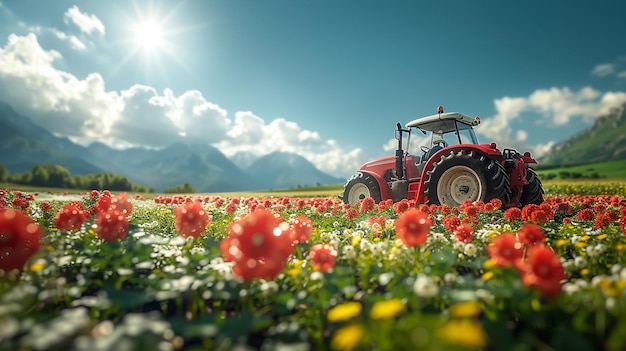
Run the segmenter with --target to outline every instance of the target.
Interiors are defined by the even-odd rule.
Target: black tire
[[[381,196],[378,183],[372,175],[361,172],[356,172],[353,176],[349,178],[344,188],[344,191],[342,199],[346,204],[354,205],[359,201],[367,197],[372,197],[376,203],[381,203]]]
[[[534,169],[526,165],[526,179],[529,183],[523,187],[523,191],[520,199],[520,203],[524,206],[530,204],[536,204],[538,205],[544,202],[544,190],[542,186],[542,183]]]
[[[501,199],[503,207],[510,201],[510,180],[503,166],[485,155],[474,150],[462,150],[458,151],[451,151],[433,164],[433,169],[427,172],[424,184],[428,204],[445,205],[452,207],[459,206],[466,200],[487,202],[494,198]]]

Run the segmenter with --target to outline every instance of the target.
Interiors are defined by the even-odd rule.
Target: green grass
[[[546,179],[547,175],[551,173],[557,175],[556,179],[562,179],[560,175],[561,172],[568,172],[571,174],[577,173],[581,174],[581,178],[585,178],[589,179],[595,172],[598,175],[600,179],[621,180],[626,179],[626,159],[614,161],[572,166],[562,167],[546,169],[538,167],[537,172],[542,179]],[[571,178],[564,180],[572,180]]]

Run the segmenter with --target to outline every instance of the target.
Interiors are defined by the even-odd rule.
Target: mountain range
[[[165,188],[188,182],[199,192],[219,192],[285,189],[309,185],[343,183],[345,179],[332,176],[321,171],[303,157],[294,153],[274,152],[256,159],[250,166],[244,168],[237,165],[216,148],[209,145],[192,145],[177,143],[162,149],[131,148],[125,149],[115,149],[101,143],[93,143],[85,147],[63,137],[58,137],[13,110],[9,104],[0,102],[0,161],[12,174],[30,171],[35,164],[57,164],[67,168],[74,175],[110,172],[126,176],[132,182],[149,186],[159,193]]]

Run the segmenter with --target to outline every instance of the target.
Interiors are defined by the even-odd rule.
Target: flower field
[[[421,205],[408,201],[375,203],[370,197],[351,207],[334,198],[186,196],[158,196],[152,199],[99,190],[75,196],[28,193],[0,188],[0,350],[626,350],[626,186],[621,183],[546,186],[545,203],[502,210],[500,202],[466,203],[458,208]]]

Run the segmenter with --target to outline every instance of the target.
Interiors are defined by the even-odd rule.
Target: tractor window
[[[450,145],[455,145],[461,143],[464,144],[478,144],[477,139],[473,130],[470,126],[462,123],[458,123],[458,127],[460,135],[460,142],[459,141],[459,135],[457,135],[456,130],[446,133],[443,137],[446,142]]]

